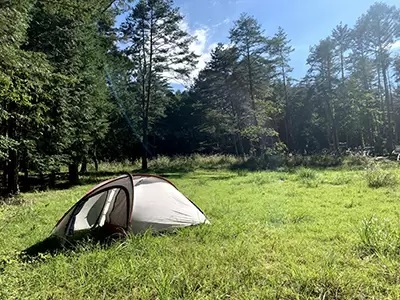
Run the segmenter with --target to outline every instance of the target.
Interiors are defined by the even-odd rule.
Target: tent
[[[186,197],[169,181],[165,178],[153,175],[134,175],[126,174],[119,177],[105,181],[94,187],[73,206],[65,214],[58,222],[52,232],[55,237],[67,238],[92,232],[100,232],[105,234],[122,233],[140,233],[150,230],[157,232],[177,228],[209,223],[203,212],[190,200]]]

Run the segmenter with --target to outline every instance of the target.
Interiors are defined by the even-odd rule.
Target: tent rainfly
[[[64,215],[58,222],[53,230],[52,235],[57,237],[66,238],[93,231],[104,233],[141,233],[150,229],[155,232],[165,231],[171,229],[209,223],[203,212],[190,200],[186,197],[167,179],[153,175],[134,175],[127,174],[101,183],[92,189],[71,208]]]

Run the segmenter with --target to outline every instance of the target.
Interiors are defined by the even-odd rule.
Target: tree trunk
[[[39,180],[41,188],[41,190],[45,190],[47,189],[47,185],[46,182],[45,177],[42,171],[40,171],[39,176]]]
[[[1,194],[3,195],[5,194],[7,185],[7,161],[4,161],[2,165],[2,177]]]
[[[385,109],[384,98],[382,97],[382,93],[381,88],[382,90],[381,79],[381,72],[379,64],[378,64],[377,68],[378,82],[378,91],[379,97],[381,101],[380,102],[380,108],[383,112]],[[386,122],[386,119],[384,113],[383,116],[383,121]]]
[[[87,160],[86,156],[84,156],[82,161],[81,170],[80,168],[80,173],[83,174],[87,173]]]
[[[79,184],[79,168],[78,163],[74,162],[74,163],[69,164],[68,168],[69,172],[68,177],[70,185],[71,184],[76,185],[74,184]]]
[[[94,152],[93,159],[93,160],[95,167],[95,171],[98,172],[99,168],[99,164],[96,152]]]
[[[97,158],[95,156],[94,160],[95,170],[97,173],[99,169],[99,166]]]
[[[251,103],[251,107],[253,111],[253,120],[254,124],[252,125],[258,126],[258,123],[256,115],[256,108],[254,92],[253,81],[253,69],[251,64],[250,49],[248,45],[247,48],[247,54],[246,52],[247,60],[248,75],[249,85],[249,91]]]
[[[49,187],[52,188],[54,188],[56,184],[56,173],[53,169],[53,171],[51,171],[49,183]]]
[[[327,69],[327,73],[328,85],[329,95],[327,95],[327,101],[329,116],[331,120],[332,128],[332,134],[334,149],[337,155],[339,151],[338,143],[339,145],[338,136],[338,131],[336,117],[335,108],[332,97],[332,89],[333,91],[332,84],[332,79],[331,75],[332,67],[331,61],[328,59]]]
[[[147,123],[144,119],[143,124],[143,126],[142,131],[143,129],[142,135],[143,133],[142,140],[142,157],[141,155],[142,163],[142,170],[146,171],[148,168],[148,161],[147,148],[148,142]]]
[[[338,133],[338,129],[337,122],[335,117],[333,117],[333,136],[334,146],[336,154],[339,154],[339,144]]]
[[[142,148],[142,170],[148,170],[148,133],[149,111],[151,100],[152,85],[153,77],[153,69],[152,71],[153,63],[153,32],[154,28],[153,19],[153,12],[151,11],[150,21],[150,25],[149,56],[148,60],[149,66],[148,65],[147,91],[145,99],[142,133],[143,133]]]
[[[23,188],[25,191],[29,191],[30,189],[29,175],[29,171],[27,167],[24,167],[24,184]]]
[[[7,188],[6,190],[8,195],[14,195],[19,193],[19,179],[18,175],[19,171],[18,160],[18,153],[16,149],[9,149],[9,160],[7,166]],[[8,121],[8,137],[11,139],[16,140],[16,122],[15,117],[11,116]],[[10,107],[12,112],[11,105]]]
[[[235,155],[238,156],[239,156],[238,148],[236,139],[236,135],[234,133],[232,136],[234,148],[235,150]]]
[[[392,120],[391,105],[389,89],[388,82],[387,73],[385,69],[383,69],[382,72],[384,84],[385,94],[385,100],[387,116],[387,137],[386,150],[390,152],[394,149],[393,143],[393,135]]]
[[[282,65],[281,68],[284,91],[285,106],[284,111],[285,112],[284,119],[284,124],[285,136],[286,146],[287,146],[289,150],[291,147],[291,143],[290,138],[291,140],[290,133],[289,124],[290,122],[289,117],[290,119],[289,113],[290,109],[289,108],[289,101],[287,85],[287,80],[286,71],[284,65]],[[282,62],[284,61],[284,57],[282,51],[280,53],[280,58]]]
[[[10,150],[9,153],[9,162],[7,166],[7,194],[10,195],[14,195],[19,193],[19,186],[18,165],[18,155],[16,150]]]

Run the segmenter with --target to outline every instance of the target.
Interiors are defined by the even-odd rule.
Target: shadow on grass
[[[128,233],[120,234],[122,233],[112,233],[102,230],[97,231],[95,230],[87,232],[73,238],[67,239],[54,236],[51,236],[27,248],[20,252],[19,257],[24,262],[40,261],[44,255],[49,255],[54,256],[62,253],[75,252],[79,252],[92,249],[94,245],[99,245],[105,249],[119,242],[125,241],[132,235]],[[136,238],[142,236],[149,234],[156,237],[171,236],[176,235],[180,232],[188,231],[191,226],[184,228],[178,228],[173,230],[161,232],[154,232],[150,230],[140,234],[135,234]]]
[[[86,247],[81,247],[83,246],[88,245],[92,246],[97,244],[103,247],[108,247],[119,241],[127,239],[127,235],[119,234],[109,234],[102,232],[89,232],[78,237],[67,239],[62,238],[54,236],[47,237],[47,238],[25,249],[20,253],[19,257],[24,261],[32,261],[38,259],[47,254],[54,255],[71,251],[77,251]]]
[[[27,248],[20,253],[20,258],[25,261],[27,261],[38,257],[43,254],[55,254],[61,251],[66,250],[68,249],[59,238],[55,237],[49,237]]]

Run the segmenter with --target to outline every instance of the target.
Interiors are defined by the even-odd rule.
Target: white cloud
[[[199,56],[198,61],[197,67],[196,68],[192,74],[192,78],[196,77],[201,70],[204,69],[211,58],[211,51],[215,48],[217,44],[214,43],[207,46],[209,29],[207,28],[200,28],[202,29],[197,29],[191,34],[197,39],[190,45],[189,49]]]
[[[394,42],[391,47],[391,50],[400,50],[400,40],[399,40],[395,42]]]
[[[180,26],[181,29],[187,32],[195,38],[195,39],[189,47],[189,50],[194,52],[195,54],[199,56],[197,65],[195,69],[191,74],[189,82],[184,82],[171,76],[165,75],[170,78],[169,81],[171,84],[186,85],[190,84],[198,75],[201,70],[204,69],[211,58],[211,51],[218,45],[215,43],[209,44],[209,33],[210,29],[205,26],[195,29],[190,28],[187,22],[182,22]]]

